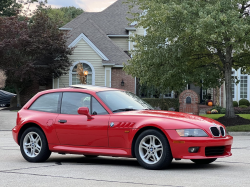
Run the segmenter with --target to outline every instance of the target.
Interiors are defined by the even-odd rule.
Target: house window
[[[247,96],[247,86],[248,76],[241,76],[240,83],[240,98],[245,98],[246,100]]]
[[[87,64],[86,63],[82,63],[83,65],[83,67],[84,71],[88,71],[88,73],[86,81],[88,85],[92,85],[92,71],[91,67]],[[77,64],[76,64],[73,69],[72,72],[72,82],[73,86],[75,84],[81,84],[79,77],[78,79],[77,68]]]

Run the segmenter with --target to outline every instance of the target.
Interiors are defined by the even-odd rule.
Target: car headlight
[[[179,135],[179,136],[184,137],[208,137],[208,135],[201,129],[178,129],[176,130]]]

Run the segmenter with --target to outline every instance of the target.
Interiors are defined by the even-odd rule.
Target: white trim
[[[125,37],[126,38],[130,36],[128,35],[106,35],[109,37],[115,37],[113,38],[118,37]]]
[[[96,46],[82,33],[67,47],[71,48],[73,47],[82,39],[98,54],[103,60],[107,61],[109,60]]]
[[[122,68],[125,66],[123,65],[115,65],[112,67]]]
[[[77,65],[79,63],[84,63],[90,66],[92,70],[92,85],[95,85],[95,70],[92,64],[87,61],[83,60],[79,60],[79,61],[74,62],[70,68],[69,73],[69,85],[72,85],[72,71],[75,65]]]
[[[138,30],[134,27],[128,27],[126,28],[124,29],[126,30],[131,31],[135,31]]]
[[[111,71],[112,71],[111,68],[112,67],[105,67],[105,87],[111,87]],[[109,79],[110,83],[108,86],[106,80],[107,76],[109,76]],[[107,75],[107,70],[110,70],[110,71],[109,75]]]
[[[72,30],[72,28],[59,28],[59,30]]]

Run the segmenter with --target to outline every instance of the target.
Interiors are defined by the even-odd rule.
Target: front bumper
[[[233,137],[229,135],[228,135],[224,137],[217,138],[207,137],[181,137],[177,134],[175,130],[166,130],[166,136],[168,137],[170,146],[172,153],[173,158],[180,159],[200,159],[219,158],[228,157],[232,155],[231,151],[231,147],[233,142]],[[207,147],[211,148],[224,147],[224,149],[223,153],[218,154],[215,152],[214,154],[207,156],[205,150]],[[191,147],[199,147],[199,151],[196,153],[190,153],[188,149]]]

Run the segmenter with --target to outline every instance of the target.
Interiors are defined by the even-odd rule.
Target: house
[[[72,65],[66,75],[64,75],[57,79],[53,79],[53,88],[60,88],[80,83],[80,81],[77,77],[76,67],[78,63],[82,63],[85,70],[88,70],[87,80],[87,84],[99,86],[103,86],[128,90],[135,93],[136,91],[136,78],[126,74],[122,69],[124,63],[126,64],[130,58],[128,51],[133,48],[133,43],[129,41],[129,37],[135,34],[144,35],[144,28],[137,28],[133,25],[129,24],[127,17],[129,17],[128,11],[129,11],[128,5],[123,3],[126,0],[119,0],[101,12],[84,12],[76,18],[59,29],[66,32],[70,35],[70,37],[67,42],[68,47],[75,47],[74,51],[70,58],[72,61]]]

